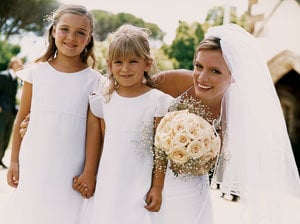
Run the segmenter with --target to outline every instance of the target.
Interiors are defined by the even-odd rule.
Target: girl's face
[[[199,98],[205,102],[210,103],[218,103],[221,101],[224,94],[231,82],[231,76],[230,72],[222,55],[221,50],[201,50],[197,53],[194,65],[194,73],[193,73],[195,93]]]
[[[88,44],[90,40],[91,36],[91,29],[88,18],[84,16],[73,14],[63,14],[60,18],[56,25],[55,24],[53,28],[52,35],[55,40],[56,45],[58,50],[58,54],[61,54],[68,57],[76,57],[80,55],[80,54]]]
[[[149,71],[151,65],[151,61],[146,61],[145,59],[134,56],[129,56],[131,57],[123,58],[117,58],[108,63],[110,67],[111,72],[118,83],[119,84],[119,88],[128,88],[140,87],[142,84],[144,77],[144,73],[145,71]]]

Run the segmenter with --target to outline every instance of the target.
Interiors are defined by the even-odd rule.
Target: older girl
[[[1,215],[1,222],[8,224],[18,224],[22,223],[39,224],[73,224],[77,222],[78,216],[83,200],[79,193],[72,190],[72,178],[82,170],[85,156],[85,144],[86,122],[88,106],[88,96],[95,82],[100,77],[99,73],[92,69],[88,63],[89,59],[94,64],[95,60],[93,52],[93,19],[85,7],[78,5],[64,5],[54,12],[48,34],[49,45],[45,54],[39,58],[29,67],[20,72],[19,75],[24,81],[20,107],[14,127],[10,167],[7,176],[8,184],[16,189],[11,200]],[[27,132],[23,140],[18,132],[21,122],[30,111],[31,117]]]

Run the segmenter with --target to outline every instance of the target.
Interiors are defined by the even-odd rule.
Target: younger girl
[[[58,9],[53,15],[48,35],[49,46],[45,54],[36,60],[36,63],[20,72],[19,75],[24,81],[20,107],[14,127],[11,160],[7,176],[8,185],[16,188],[7,210],[0,215],[2,223],[11,224],[29,223],[34,224],[75,224],[83,201],[80,195],[72,189],[72,178],[82,170],[85,157],[84,153],[86,124],[88,105],[88,96],[94,84],[99,77],[99,73],[89,67],[87,60],[91,60],[93,67],[95,63],[93,48],[93,21],[91,16],[83,6],[75,5],[65,5]],[[22,141],[18,131],[21,122],[29,112],[31,117],[27,132]]]
[[[153,73],[154,61],[150,54],[150,49],[148,39],[148,30],[129,25],[124,25],[115,33],[112,41],[109,46],[107,63],[109,72],[110,85],[104,94],[100,94],[101,90],[97,89],[91,96],[90,101],[91,111],[100,119],[105,130],[103,150],[99,167],[95,195],[88,203],[87,214],[82,223],[96,224],[101,223],[117,224],[121,223],[132,224],[152,224],[154,212],[159,211],[161,205],[164,176],[164,171],[152,172],[153,166],[153,157],[151,150],[153,143],[153,129],[156,121],[165,114],[173,98],[151,87],[151,77]],[[74,184],[80,188],[81,183]],[[85,171],[82,175],[87,175]]]

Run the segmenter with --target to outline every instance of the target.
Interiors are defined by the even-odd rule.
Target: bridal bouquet
[[[171,164],[171,168],[175,175],[181,174],[202,175],[208,173],[213,167],[217,159],[220,147],[220,137],[215,131],[212,125],[200,116],[188,111],[188,109],[183,110],[180,110],[168,112],[164,118],[160,122],[156,131],[154,144],[156,152],[166,156]]]

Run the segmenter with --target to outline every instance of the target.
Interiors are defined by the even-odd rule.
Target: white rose
[[[187,128],[184,120],[173,120],[173,125],[172,125],[174,133],[177,134],[181,134],[186,133],[186,130]]]
[[[173,123],[184,122],[186,121],[189,114],[188,110],[179,110],[181,111],[176,111],[176,114],[174,110],[174,118],[173,116],[172,121]]]
[[[198,122],[196,121],[190,121],[187,125],[186,132],[188,137],[192,139],[200,139],[203,135],[203,128],[202,130]]]
[[[189,156],[187,152],[184,148],[175,148],[172,150],[171,151],[169,155],[170,160],[171,160],[175,163],[181,165],[185,164],[189,159]]]
[[[181,114],[186,114],[187,111],[185,110],[178,110],[180,111],[175,111],[169,112],[166,114],[162,120],[170,121],[171,120],[176,116],[180,115]]]
[[[213,132],[213,130],[211,124],[207,121],[201,117],[198,117],[198,123],[201,130],[203,130],[203,132],[209,134],[210,136]]]
[[[187,110],[177,110],[179,111],[174,111],[172,112],[175,118],[176,116],[178,120],[179,119],[182,117],[186,117],[189,113],[189,111]]]
[[[174,142],[173,140],[174,147],[184,147],[190,143],[191,139],[184,133],[178,133],[180,134],[176,134],[174,137]]]
[[[210,151],[210,148],[206,146],[205,141],[193,140],[187,147],[187,151],[189,154],[193,159],[197,159],[204,155]]]
[[[210,134],[211,133],[210,128],[211,130],[211,125],[204,119],[196,114],[190,113],[185,123],[186,123],[186,131],[188,136],[192,139],[200,139]]]
[[[187,118],[186,121],[188,122],[192,122],[196,121],[200,118],[202,118],[197,115],[193,113],[189,113]]]
[[[159,124],[156,130],[156,134],[160,135],[162,137],[168,135],[170,135],[172,131],[173,127],[173,123],[170,121],[169,121],[162,119]]]
[[[169,154],[174,145],[172,136],[165,136],[162,138],[161,145],[161,149],[167,154]]]

